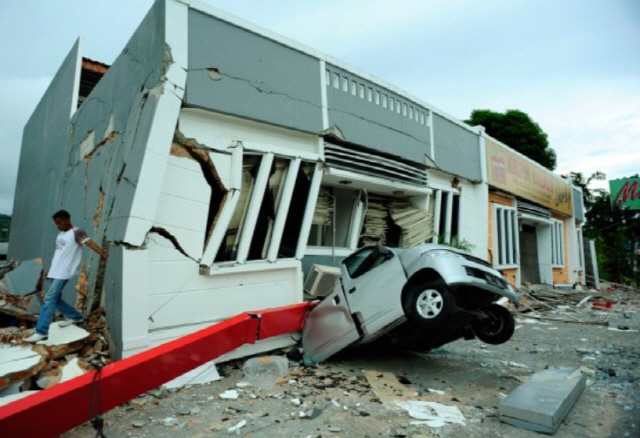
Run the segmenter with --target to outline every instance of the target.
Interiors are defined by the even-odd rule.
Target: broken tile
[[[83,367],[84,363],[77,358],[74,358],[66,364],[62,369],[62,372],[60,380],[62,382],[72,379],[83,374],[88,371]]]

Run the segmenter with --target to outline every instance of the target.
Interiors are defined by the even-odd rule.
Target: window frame
[[[564,230],[564,223],[560,220],[552,218],[551,233],[551,243],[552,257],[551,264],[552,268],[563,268],[565,265],[565,253]]]
[[[509,269],[518,268],[520,260],[517,208],[508,206],[493,204],[493,242],[494,254],[493,261],[496,269]]]

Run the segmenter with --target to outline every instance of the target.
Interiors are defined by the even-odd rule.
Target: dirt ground
[[[158,438],[181,437],[298,437],[302,438],[333,437],[511,437],[516,438],[539,437],[538,433],[518,428],[500,421],[497,409],[501,400],[534,373],[549,367],[581,367],[588,379],[586,388],[554,436],[559,438],[568,437],[640,437],[640,393],[638,386],[640,375],[640,332],[633,330],[614,331],[606,326],[544,321],[518,316],[515,335],[508,343],[497,346],[486,345],[477,340],[459,340],[427,353],[374,349],[345,351],[316,367],[306,367],[290,361],[290,375],[273,390],[266,391],[251,387],[240,388],[235,385],[244,378],[241,369],[245,359],[220,365],[221,380],[203,385],[187,387],[176,391],[155,390],[105,414],[106,426],[104,430],[106,437],[149,437]],[[391,372],[408,388],[416,391],[415,400],[428,400],[459,407],[466,424],[447,424],[438,428],[411,425],[412,418],[405,411],[392,409],[381,402],[364,377],[366,371]],[[86,424],[62,436],[66,438],[94,437],[96,432]],[[236,389],[240,396],[234,400],[221,399],[220,394],[231,389]],[[244,422],[237,430],[229,429]],[[640,320],[640,310],[633,317]],[[429,389],[445,392],[438,395]]]

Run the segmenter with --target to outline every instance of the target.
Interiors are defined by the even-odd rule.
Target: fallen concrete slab
[[[41,274],[43,268],[41,259],[35,259],[22,262],[19,266],[7,273],[3,279],[6,284],[9,294],[19,296],[24,296],[36,292],[36,285]]]
[[[559,426],[574,404],[585,387],[586,379],[579,369],[567,368],[549,368],[533,375],[530,380],[521,385],[505,398],[500,405],[499,410],[501,420],[509,424],[526,429],[551,434],[555,433]]]
[[[45,357],[28,347],[22,346],[14,346],[0,345],[0,389],[4,389],[17,382],[23,381],[28,378],[36,374],[43,368],[45,361]]]

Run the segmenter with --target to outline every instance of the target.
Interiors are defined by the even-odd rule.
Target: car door
[[[339,279],[338,278],[333,292],[309,312],[305,320],[302,333],[302,342],[305,354],[312,362],[320,362],[355,342],[361,337],[352,316]]]
[[[401,294],[407,278],[399,258],[394,252],[383,246],[366,247],[345,259],[341,266],[341,278],[345,296],[352,315],[356,313],[366,340],[380,335],[379,331],[389,329],[404,319],[404,314],[401,302]]]

